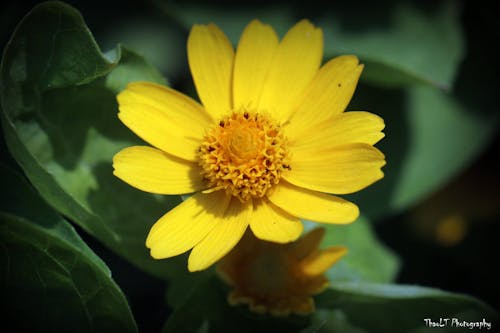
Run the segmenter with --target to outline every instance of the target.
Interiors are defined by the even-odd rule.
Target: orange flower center
[[[254,197],[263,197],[272,186],[278,183],[283,171],[290,168],[289,163],[287,143],[278,124],[267,116],[259,113],[243,111],[245,112],[235,112],[224,118],[215,126],[208,131],[199,150],[199,163],[202,168],[203,175],[208,182],[211,190],[223,189],[229,194],[237,197],[240,201],[245,202]]]

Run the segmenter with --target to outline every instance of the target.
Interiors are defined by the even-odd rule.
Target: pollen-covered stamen
[[[227,193],[237,197],[244,203],[253,197],[263,197],[269,188],[278,183],[283,171],[290,168],[289,164],[287,144],[278,124],[264,114],[254,112],[240,111],[224,118],[216,125],[208,131],[199,150],[199,163],[202,168],[203,175],[209,183],[209,189],[224,189]]]

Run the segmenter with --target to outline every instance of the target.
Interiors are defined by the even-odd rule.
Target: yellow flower
[[[188,262],[189,271],[205,269],[224,256],[238,243],[248,226],[259,239],[281,243],[297,240],[303,229],[300,219],[329,223],[350,223],[359,216],[357,205],[325,193],[344,194],[357,191],[384,177],[381,168],[385,163],[384,155],[372,146],[383,137],[383,119],[368,112],[343,112],[352,96],[363,67],[355,56],[342,56],[332,59],[320,68],[323,49],[322,31],[304,19],[291,28],[280,42],[273,28],[254,19],[244,30],[235,53],[228,38],[214,25],[195,25],[190,32],[187,44],[188,60],[201,105],[187,96],[167,87],[145,82],[130,83],[118,96],[120,120],[140,137],[153,146],[133,146],[120,151],[114,158],[114,174],[132,186],[148,192],[163,194],[196,193],[159,219],[149,233],[146,243],[153,257],[159,259],[175,256],[192,249]]]
[[[262,313],[269,313],[280,316],[292,313],[299,314],[307,314],[314,311],[314,302],[311,296],[321,292],[327,287],[328,281],[323,273],[348,252],[345,247],[337,246],[319,250],[319,246],[324,234],[324,228],[319,228],[310,232],[297,241],[283,245],[258,240],[248,231],[238,245],[217,264],[217,271],[222,278],[235,289],[230,292],[228,300],[231,305],[248,304],[252,311]]]

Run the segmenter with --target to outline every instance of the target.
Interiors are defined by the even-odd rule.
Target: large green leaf
[[[322,242],[322,247],[337,245],[342,245],[348,247],[348,253],[338,262],[331,268],[326,273],[330,281],[359,281],[382,282],[388,283],[394,281],[399,267],[399,260],[396,254],[378,240],[369,221],[363,215],[353,223],[346,225],[320,225],[326,229],[325,237]],[[306,229],[319,226],[315,223],[306,223]]]
[[[0,193],[0,253],[1,304],[3,321],[2,325],[16,331],[59,332],[65,331],[78,332],[136,332],[137,328],[124,295],[111,277],[111,273],[107,267],[80,238],[71,225],[54,212],[19,175],[0,165],[0,174],[2,181],[2,187]]]
[[[383,169],[385,178],[348,198],[359,204],[362,213],[373,219],[385,215],[398,212],[418,202],[448,182],[468,165],[484,148],[494,136],[499,119],[498,114],[488,107],[481,106],[476,100],[462,101],[457,94],[450,94],[428,86],[416,86],[403,90],[385,90],[363,85],[358,90],[350,109],[369,109],[383,117],[386,124],[386,137],[377,145],[386,156],[387,164]],[[466,86],[475,89],[472,80]]]
[[[317,24],[324,29],[325,39],[325,54],[329,57],[340,54],[356,54],[366,65],[362,79],[384,84],[395,85],[416,82],[428,83],[434,86],[448,89],[452,87],[461,61],[464,55],[464,42],[460,25],[460,4],[454,1],[441,1],[431,5],[407,1],[387,1],[368,4],[344,4],[322,12],[318,17]]]
[[[145,80],[165,83],[165,79],[139,56],[121,47],[106,57],[100,51],[79,13],[70,6],[56,2],[48,2],[37,6],[20,23],[6,49],[2,60],[1,75],[2,120],[8,148],[33,184],[47,202],[118,253],[142,268],[159,276],[168,275],[172,264],[155,261],[150,258],[144,243],[149,228],[160,216],[180,201],[179,196],[159,197],[141,192],[121,182],[112,175],[111,161],[114,154],[124,147],[142,143],[118,121],[115,94],[128,82],[134,80]]]
[[[494,326],[498,316],[489,306],[478,300],[467,295],[457,294],[420,286],[374,284],[368,283],[346,282],[348,283],[334,283],[328,291],[315,298],[318,310],[314,315],[312,327],[316,328],[314,332],[344,333],[349,332],[385,333],[390,332],[436,332],[471,332],[470,328],[461,329],[451,325],[454,317],[461,322],[480,322],[484,320]],[[449,318],[448,326],[441,328],[428,328],[424,319],[429,319],[435,322],[439,322],[440,318]]]

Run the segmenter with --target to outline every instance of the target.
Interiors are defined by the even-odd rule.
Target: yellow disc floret
[[[290,169],[288,155],[287,142],[280,129],[279,125],[265,114],[245,111],[239,111],[226,117],[208,131],[199,150],[199,161],[203,175],[208,182],[211,190],[223,189],[229,194],[237,197],[240,201],[245,202],[254,197],[263,197],[272,186],[278,183],[283,170]]]

